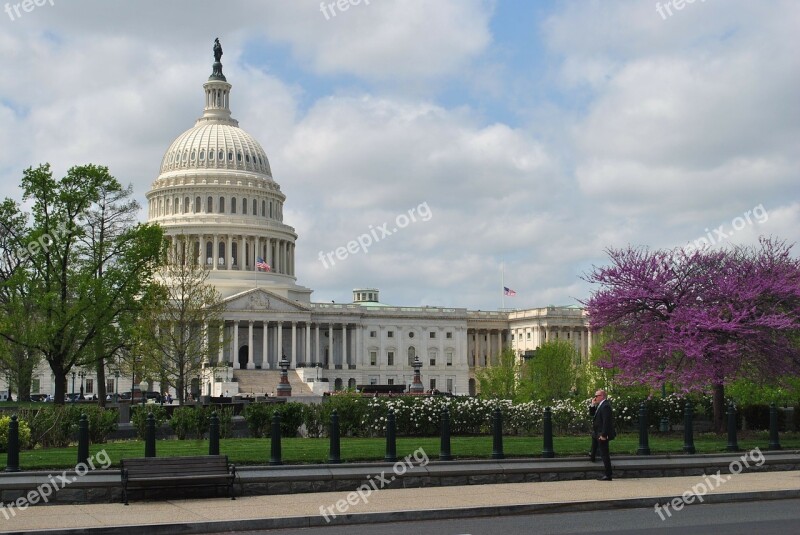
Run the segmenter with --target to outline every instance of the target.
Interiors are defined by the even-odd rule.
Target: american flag
[[[265,272],[269,272],[271,271],[271,267],[266,263],[262,257],[258,257],[257,260],[256,265],[257,269],[267,271]]]
[[[516,296],[516,292],[513,290],[507,287],[504,287],[504,295],[509,296],[511,297]]]

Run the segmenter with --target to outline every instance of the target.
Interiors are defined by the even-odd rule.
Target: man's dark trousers
[[[600,452],[601,458],[603,462],[605,472],[605,476],[612,478],[612,471],[610,457],[609,444],[609,440],[598,440],[598,448]]]

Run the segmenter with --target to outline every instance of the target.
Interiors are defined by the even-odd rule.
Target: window
[[[436,353],[429,355],[429,365],[432,366],[436,366]]]
[[[191,154],[191,160],[194,161],[196,156],[196,152],[193,150]]]
[[[212,150],[210,150],[208,155],[209,161],[215,160],[214,159],[214,151]]]
[[[225,211],[225,201],[224,197],[220,197],[219,200],[219,213],[224,213]]]
[[[38,377],[34,377],[32,378],[31,387],[31,393],[40,393],[41,387],[41,379]]]
[[[410,346],[408,349],[408,362],[409,366],[413,365],[416,356],[416,352],[414,346]]]
[[[377,365],[377,351],[370,351],[370,365],[375,366]]]
[[[270,201],[269,206],[269,218],[273,218],[273,205],[272,201]]]
[[[387,352],[387,365],[392,366],[394,365],[394,351],[391,351]]]
[[[452,366],[453,364],[453,351],[451,350],[446,352],[446,365],[448,366]]]
[[[409,332],[408,337],[413,339],[415,335],[416,334],[412,331],[413,332]]]
[[[218,160],[223,161],[224,159],[224,153],[221,149],[218,154]]]
[[[527,332],[527,339],[530,340],[531,338],[531,332]]]
[[[114,379],[107,379],[106,382],[106,392],[109,393],[114,393],[115,391],[115,383]]]
[[[447,332],[446,334],[446,338],[448,339],[452,339],[452,332]]]
[[[395,384],[394,380],[395,382],[394,378],[388,378],[387,380],[387,384],[389,385],[393,385]]]
[[[237,162],[241,162],[242,160],[242,154],[241,152],[237,152]]]
[[[262,217],[266,217],[266,201],[262,201],[262,206],[261,215]]]
[[[370,376],[369,379],[369,384],[372,385],[377,385],[379,380],[379,377],[377,376]]]
[[[435,378],[431,378],[430,381],[430,390],[435,390],[436,388],[436,380]]]
[[[429,334],[429,338],[431,339],[435,339],[436,337],[436,333],[435,331],[431,331]]]
[[[377,332],[373,330],[371,331],[370,332],[370,337],[372,338],[376,338],[377,334]]]
[[[389,338],[393,338],[394,332],[392,331],[388,331],[387,333],[387,337]]]
[[[257,209],[257,200],[255,199],[253,199],[252,204],[252,213],[255,217],[258,214]]]
[[[247,200],[248,199],[244,198],[242,200],[242,214],[245,215],[247,214],[248,205]]]
[[[201,199],[198,195],[195,200],[195,205],[194,212],[196,213],[200,213],[201,211]]]
[[[85,393],[88,394],[92,394],[94,391],[94,379],[87,378],[86,380],[85,378]]]
[[[199,154],[199,159],[200,161],[204,161],[205,159],[205,150],[201,150]]]
[[[446,379],[446,384],[447,392],[452,393],[453,391],[454,384],[454,380],[451,376]]]
[[[207,199],[207,203],[206,210],[207,213],[212,213],[213,207],[213,199],[210,195]]]
[[[190,201],[189,197],[185,197],[184,200],[183,214],[184,213],[189,213]]]
[[[232,197],[231,202],[231,213],[234,214],[236,213],[236,209],[237,201],[235,197]]]
[[[233,154],[232,152],[228,152],[228,160],[231,161],[233,160]]]

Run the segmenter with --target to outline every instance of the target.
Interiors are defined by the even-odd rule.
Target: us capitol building
[[[274,394],[280,372],[278,363],[284,355],[290,364],[289,377],[295,395],[319,395],[327,391],[369,384],[411,385],[413,374],[412,362],[419,356],[424,389],[464,394],[476,393],[475,370],[493,362],[504,348],[511,347],[521,356],[548,340],[565,339],[572,342],[584,360],[592,341],[585,312],[579,307],[549,307],[510,311],[475,311],[459,308],[390,306],[381,302],[378,288],[355,288],[351,304],[318,303],[311,301],[312,290],[299,284],[295,259],[297,232],[284,220],[283,209],[286,198],[272,172],[266,152],[255,138],[245,132],[231,115],[230,100],[232,87],[222,72],[221,49],[217,41],[212,74],[203,85],[204,112],[195,125],[178,136],[164,153],[158,177],[147,194],[149,222],[159,224],[164,230],[173,261],[201,260],[210,271],[207,282],[217,288],[225,301],[224,333],[210,329],[211,334],[224,340],[217,363],[209,362],[203,377],[196,379],[193,388],[215,396],[241,393]],[[51,390],[49,369],[43,370],[33,382],[43,394]],[[129,390],[130,377],[108,382],[109,392]],[[80,380],[87,396],[96,391],[89,368]],[[261,258],[271,267],[269,272],[255,266]]]

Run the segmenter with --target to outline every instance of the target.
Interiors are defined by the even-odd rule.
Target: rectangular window
[[[40,393],[41,385],[41,379],[38,377],[34,377],[33,379],[32,377],[31,388],[31,393],[37,394]]]
[[[109,393],[114,393],[115,391],[115,380],[113,379],[107,379],[106,392]]]
[[[430,390],[432,390],[436,389],[436,380],[435,378],[431,378],[430,381]]]
[[[377,376],[370,376],[369,379],[369,384],[372,385],[377,385],[379,382],[379,377]]]
[[[370,363],[372,366],[376,366],[377,364],[377,352],[375,351],[370,351]]]
[[[393,338],[394,332],[392,331],[388,331],[387,333],[387,337],[389,338]]]
[[[431,331],[429,334],[429,338],[431,339],[435,339],[436,337],[436,333],[435,331]]]
[[[448,366],[452,366],[453,364],[453,353],[452,351],[448,351],[447,353],[446,351],[446,365]]]
[[[436,358],[432,356],[431,356],[429,360],[430,367],[431,366],[435,366],[436,364]]]
[[[93,393],[94,384],[94,380],[92,379],[88,379],[88,377],[85,381],[85,394],[89,394]]]
[[[531,338],[531,332],[528,332],[527,335],[527,339],[530,340]]]
[[[370,331],[370,337],[372,338],[376,338],[377,336],[377,332],[373,330],[374,331]]]
[[[452,334],[454,333],[450,332],[447,332],[446,334],[446,338],[448,339],[452,339]]]
[[[394,353],[393,351],[389,351],[387,354],[387,363],[389,366],[393,366],[394,364]]]
[[[393,382],[395,381],[394,378],[390,378],[386,380],[388,385],[392,385],[396,384]]]
[[[452,393],[453,391],[454,384],[454,380],[452,377],[448,377],[446,381],[446,384],[447,392]]]

